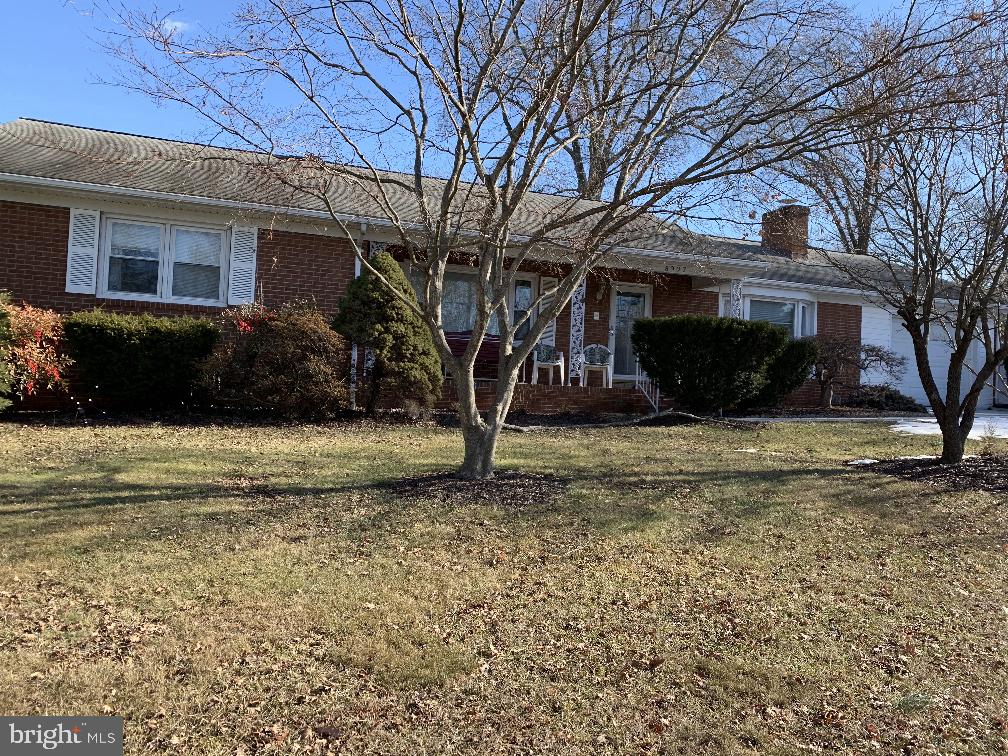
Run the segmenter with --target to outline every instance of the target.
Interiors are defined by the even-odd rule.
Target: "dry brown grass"
[[[460,453],[457,436],[448,430],[373,426],[272,428],[142,426],[54,428],[0,425],[0,710],[11,713],[116,713],[126,717],[127,753],[453,752],[940,753],[1005,751],[1008,714],[1008,530],[1005,502],[986,492],[942,492],[843,466],[846,459],[933,451],[934,439],[902,439],[871,425],[777,425],[755,431],[694,427],[554,431],[505,438],[499,462],[538,475],[525,496],[504,485],[504,499],[394,481],[448,470]]]

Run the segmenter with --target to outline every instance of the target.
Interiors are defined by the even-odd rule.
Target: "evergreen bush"
[[[372,273],[366,271],[351,283],[333,322],[333,327],[350,341],[371,351],[373,362],[368,378],[369,382],[366,410],[370,415],[374,412],[382,394],[392,394],[402,403],[412,403],[422,409],[430,409],[440,396],[443,380],[440,359],[436,351],[429,331],[421,318]],[[405,296],[415,300],[416,295],[399,264],[385,251],[371,257],[370,263],[382,276]]]

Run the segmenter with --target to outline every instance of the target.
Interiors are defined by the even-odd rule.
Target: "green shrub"
[[[343,338],[332,330],[325,315],[313,306],[295,303],[274,311],[254,304],[227,311],[224,315],[226,335],[204,366],[204,382],[213,401],[250,412],[262,412],[284,418],[316,418],[327,417],[345,408],[348,399],[347,380],[347,352]]]
[[[754,397],[766,388],[768,381],[768,367],[792,340],[784,328],[764,322],[695,315],[685,315],[665,318],[640,319],[635,322],[631,339],[642,368],[657,382],[663,393],[681,406],[694,411],[704,412],[728,409]]]
[[[9,315],[4,305],[9,301],[6,293],[0,293],[0,411],[6,410],[12,405],[11,396],[13,389],[13,368],[11,360],[13,338]]]
[[[848,399],[847,406],[873,409],[877,411],[906,412],[926,412],[926,408],[916,400],[887,384],[874,385],[866,384],[856,388]]]
[[[374,362],[369,376],[370,386],[366,406],[368,413],[373,413],[383,392],[390,392],[399,399],[428,410],[440,395],[443,381],[440,361],[429,331],[421,319],[372,273],[366,272],[351,283],[332,326],[350,341],[373,351]],[[388,281],[407,297],[415,298],[415,294],[402,269],[390,254],[382,252],[371,258],[371,265]]]
[[[776,357],[771,360],[766,369],[766,383],[763,389],[751,398],[740,403],[745,408],[766,407],[778,407],[786,397],[810,379],[818,354],[818,347],[813,339],[803,338],[789,341]]]
[[[98,397],[107,405],[123,409],[163,409],[179,407],[190,400],[200,375],[200,367],[219,339],[220,329],[209,320],[184,317],[162,317],[119,314],[96,309],[72,314],[64,318],[64,330],[68,349],[76,364],[77,372],[85,391]]]

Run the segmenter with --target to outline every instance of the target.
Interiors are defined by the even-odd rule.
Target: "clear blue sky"
[[[180,107],[157,106],[143,95],[99,82],[113,77],[112,59],[100,46],[102,22],[91,11],[93,0],[6,0],[0,31],[0,123],[22,116],[169,138],[191,139],[205,133],[205,127],[196,116]],[[226,19],[242,4],[240,0],[172,0],[161,4],[162,9],[178,8],[172,19],[190,26],[214,27]],[[866,9],[880,4],[859,0]],[[150,0],[141,0],[141,7],[151,5]]]
[[[113,77],[112,59],[100,46],[102,22],[91,12],[92,0],[10,0],[4,3],[3,22],[0,26],[0,122],[26,117],[170,138],[193,138],[204,128],[196,116],[179,107],[162,107],[140,94],[99,82]],[[238,0],[179,0],[179,10],[171,18],[192,25],[215,26],[240,4]],[[161,8],[176,7],[169,3]]]

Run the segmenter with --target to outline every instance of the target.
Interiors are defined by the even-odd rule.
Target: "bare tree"
[[[853,63],[844,53],[848,20],[830,3],[813,0],[451,0],[257,0],[220,33],[185,37],[157,11],[118,10],[114,51],[126,65],[126,84],[159,99],[181,102],[200,112],[228,144],[255,150],[263,170],[299,196],[312,196],[326,207],[366,267],[367,253],[354,225],[362,216],[388,230],[404,253],[418,283],[419,301],[407,303],[421,313],[456,388],[465,449],[462,476],[488,477],[521,364],[591,270],[646,237],[660,237],[668,247],[689,241],[672,223],[688,208],[750,174],[846,139],[846,123],[833,105],[832,92],[883,69],[911,51],[930,47],[943,19],[928,27],[908,25],[868,58]],[[454,356],[445,337],[441,305],[448,262],[468,262],[478,271],[472,338],[462,356]],[[558,283],[517,320],[509,309],[508,292],[520,267],[534,260],[549,260],[556,266]],[[474,364],[484,337],[495,328],[500,336],[499,372],[492,407],[483,414],[476,405]],[[856,111],[867,119],[877,102]],[[278,157],[292,153],[308,156],[296,161]]]
[[[840,248],[856,255],[830,255],[833,263],[900,317],[912,340],[918,376],[943,434],[942,463],[961,462],[980,396],[1008,354],[999,313],[1008,293],[1008,58],[1008,42],[1003,19],[973,15],[968,45],[952,45],[932,62],[928,81],[942,82],[939,87],[924,86],[904,102],[899,116],[886,118],[870,132],[857,126],[862,136],[856,149],[833,149],[817,154],[815,171],[800,165],[790,173],[818,195],[836,227]],[[935,365],[928,345],[932,340],[946,343],[951,350],[947,365]],[[981,351],[981,358],[971,365],[970,351]],[[941,386],[935,377],[947,368],[947,378]]]
[[[839,388],[855,388],[863,371],[872,371],[885,375],[894,380],[898,380],[906,370],[906,360],[890,350],[871,344],[862,344],[857,341],[829,335],[820,334],[813,337],[817,352],[813,368],[814,376],[820,387],[820,406],[824,408],[832,408],[835,391]]]

